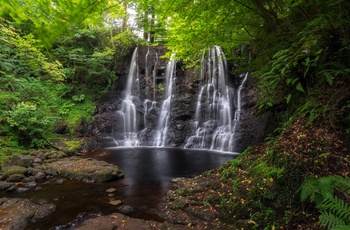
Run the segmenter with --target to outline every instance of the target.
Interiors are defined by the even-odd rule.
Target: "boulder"
[[[16,154],[15,156],[14,154],[11,160],[11,164],[14,165],[25,167],[28,167],[32,165],[34,161],[34,158],[30,156],[20,154]]]
[[[0,229],[4,229],[19,230],[25,229],[29,222],[33,222],[37,219],[42,218],[54,212],[55,210],[55,204],[44,204],[42,205],[36,204],[27,199],[13,198],[0,198]]]
[[[11,175],[20,174],[25,175],[27,172],[28,171],[26,167],[19,166],[15,165],[9,165],[11,166],[6,166],[2,168],[3,175],[4,179],[5,179],[11,176]]]
[[[70,157],[71,158],[66,158],[58,160],[49,164],[48,167],[56,171],[59,175],[87,183],[99,183],[109,181],[123,177],[124,173],[116,166],[105,162],[92,159],[86,159],[82,158]]]
[[[13,186],[14,185],[16,184],[14,182],[0,181],[0,190],[5,190]]]
[[[45,179],[46,178],[46,174],[42,172],[40,172],[40,171],[36,173],[34,177],[36,181],[37,180],[40,181]]]
[[[9,175],[6,180],[6,181],[11,182],[19,182],[24,181],[22,180],[26,177],[22,174],[11,174],[13,175]]]

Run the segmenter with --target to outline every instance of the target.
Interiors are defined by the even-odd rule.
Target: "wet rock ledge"
[[[41,189],[40,184],[52,182],[58,184],[62,183],[67,179],[72,179],[81,181],[87,183],[101,183],[117,179],[123,177],[124,173],[116,166],[105,162],[87,158],[82,158],[78,156],[73,156],[67,157],[63,155],[48,153],[40,153],[35,156],[19,155],[14,155],[9,162],[1,166],[0,175],[0,190],[7,193],[24,192],[32,189],[37,190]],[[24,229],[28,223],[49,215],[55,211],[55,205],[50,203],[44,203],[36,204],[27,199],[13,198],[8,198],[4,197],[0,199],[0,229]]]

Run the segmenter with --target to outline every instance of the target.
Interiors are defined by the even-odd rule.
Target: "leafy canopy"
[[[68,32],[73,27],[81,27],[99,25],[103,23],[106,18],[116,18],[123,17],[125,12],[124,6],[119,1],[113,0],[39,0],[0,0],[0,16],[5,17],[14,21],[27,33],[32,33],[36,35],[38,39],[42,41],[46,45],[50,46],[54,40],[64,33]]]

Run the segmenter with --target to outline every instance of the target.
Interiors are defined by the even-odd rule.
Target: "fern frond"
[[[330,176],[326,177],[320,177],[318,180],[318,185],[321,190],[323,198],[324,196],[325,198],[326,194],[333,194],[333,192],[334,190],[332,185],[337,178],[336,176]]]
[[[309,198],[311,202],[315,202],[317,193],[320,193],[320,191],[317,185],[318,183],[318,179],[312,176],[310,177],[309,177],[302,183],[301,188],[301,201],[304,201]]]
[[[327,194],[327,195],[321,204],[322,209],[324,210],[328,210],[339,218],[340,218],[345,221],[346,224],[350,224],[350,205],[341,199],[337,197],[330,194]]]
[[[350,225],[343,225],[339,226],[336,226],[334,230],[349,230],[350,229]]]
[[[310,177],[305,180],[300,188],[301,190],[301,200],[304,201],[308,199],[312,202],[316,202],[316,207],[321,213],[319,224],[327,229],[336,229],[341,230],[346,229],[350,229],[350,205],[347,201],[350,197],[350,181],[349,177],[344,177],[337,175],[333,176],[323,177],[320,178]],[[335,196],[335,190],[338,191]]]
[[[333,181],[333,187],[337,190],[342,193],[349,198],[350,196],[350,179],[349,177],[335,176],[333,176],[337,179]]]
[[[325,211],[321,211],[322,215],[321,215],[319,220],[319,224],[327,229],[334,229],[338,226],[343,226],[345,225],[344,221],[331,213]]]

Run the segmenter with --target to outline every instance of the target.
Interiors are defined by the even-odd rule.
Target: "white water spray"
[[[202,60],[201,77],[200,75],[201,86],[197,101],[195,117],[195,121],[193,124],[194,129],[196,130],[194,135],[188,138],[185,148],[206,149],[225,151],[234,151],[234,137],[237,124],[240,118],[241,104],[241,92],[244,83],[247,78],[248,74],[246,74],[244,79],[238,89],[237,96],[236,111],[234,115],[234,119],[232,119],[232,107],[231,103],[233,96],[233,90],[227,83],[228,72],[226,59],[220,47],[216,46],[207,53],[207,55],[203,54]]]
[[[138,51],[137,47],[134,51],[131,62],[129,70],[127,85],[124,98],[121,105],[121,108],[118,113],[122,119],[123,124],[123,131],[124,139],[122,145],[125,146],[138,146],[137,129],[137,113],[136,109],[135,100],[137,100],[139,93],[139,77],[137,61],[137,55]]]
[[[165,99],[162,104],[159,118],[158,125],[155,135],[154,144],[153,143],[154,146],[163,147],[165,146],[166,142],[170,119],[171,111],[171,104],[173,97],[173,87],[175,87],[176,71],[176,62],[174,59],[174,55],[172,55],[166,69],[166,90]]]

